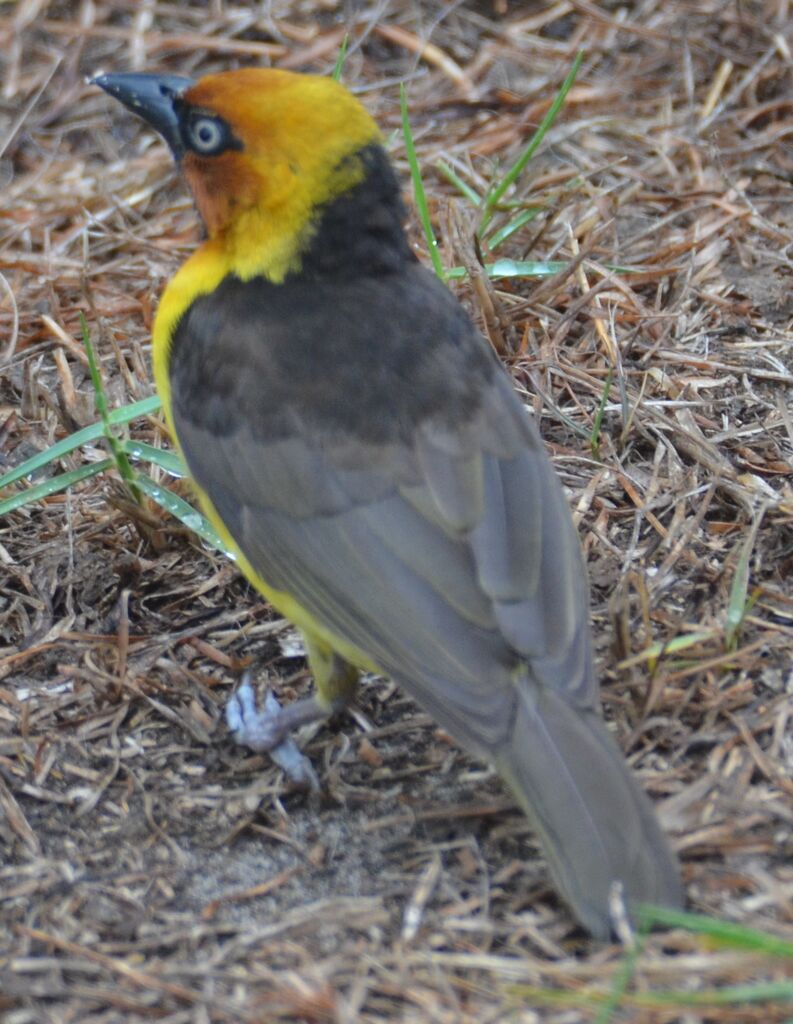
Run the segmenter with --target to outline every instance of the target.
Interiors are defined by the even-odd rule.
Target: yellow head
[[[342,85],[331,79],[272,69],[244,69],[207,76],[194,83],[187,79],[165,76],[132,74],[100,76],[94,81],[159,130],[171,147],[192,190],[210,238],[223,248],[230,268],[244,278],[262,272],[274,279],[281,278],[299,262],[299,254],[310,236],[317,208],[356,185],[365,172],[356,156],[365,146],[381,141],[378,127],[363,107]]]

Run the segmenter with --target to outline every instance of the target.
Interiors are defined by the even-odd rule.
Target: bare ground
[[[565,108],[513,195],[543,210],[498,251],[513,258],[569,260],[572,269],[549,279],[454,285],[507,361],[537,416],[576,513],[588,558],[606,714],[680,851],[691,908],[793,940],[793,384],[791,15],[788,2],[504,3],[264,4],[22,1],[0,5],[0,346],[0,444],[8,468],[97,417],[78,332],[83,310],[96,337],[111,403],[121,405],[151,393],[148,363],[151,317],[164,282],[199,239],[194,213],[161,143],[82,79],[90,71],[142,69],[188,74],[260,62],[327,74],[347,28],[352,41],[343,76],[378,116],[407,185],[397,86],[406,77],[413,129],[446,265],[473,264],[474,213],[433,166],[441,158],[480,193],[511,163],[542,116],[580,47],[585,62]],[[555,898],[529,829],[494,775],[469,759],[388,681],[370,681],[354,712],[302,739],[325,787],[317,800],[291,791],[273,764],[230,746],[221,707],[248,661],[287,701],[310,687],[294,635],[224,561],[201,548],[151,504],[139,511],[109,475],[0,520],[0,1017],[4,1022],[233,1021],[553,1021],[786,1021],[793,1011],[779,999],[684,1008],[652,1002],[658,991],[700,992],[791,977],[791,961],[711,945],[679,928],[645,938],[620,1007],[604,1010],[597,999],[619,982],[625,951],[589,942]],[[157,419],[135,422],[132,435],[155,445],[168,444]],[[608,376],[612,379],[597,447],[589,443]],[[64,460],[58,471],[101,456],[100,445]],[[730,608],[744,618],[731,633]]]

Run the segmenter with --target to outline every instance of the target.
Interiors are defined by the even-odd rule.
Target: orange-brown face
[[[256,203],[261,185],[258,177],[252,167],[233,153],[228,153],[210,158],[201,157],[191,152],[186,152],[181,163],[182,171],[194,197],[199,212],[210,236],[218,235],[233,219],[239,210],[251,207]]]
[[[255,208],[266,218],[289,216],[297,229],[310,207],[345,189],[345,182],[338,180],[343,159],[379,137],[378,129],[368,114],[346,89],[332,80],[270,69],[247,69],[208,76],[184,92],[175,104],[185,147],[181,165],[211,237],[221,232],[241,214]]]

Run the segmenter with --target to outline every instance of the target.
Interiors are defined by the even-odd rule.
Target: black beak
[[[181,76],[138,73],[99,74],[88,82],[100,87],[148,123],[161,134],[169,146],[176,160],[180,160],[183,150],[179,122],[173,103],[193,84],[193,80]]]

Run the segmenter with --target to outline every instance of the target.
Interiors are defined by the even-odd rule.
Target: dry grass
[[[147,340],[159,290],[199,237],[194,215],[162,144],[82,79],[86,72],[143,68],[190,74],[260,61],[327,74],[346,26],[352,37],[344,74],[389,132],[399,127],[398,80],[408,78],[411,120],[446,264],[471,262],[471,209],[432,167],[439,157],[479,190],[516,156],[582,46],[585,64],[564,111],[518,191],[545,211],[510,240],[505,255],[573,261],[573,271],[547,279],[459,285],[459,293],[508,356],[516,383],[533,406],[575,508],[588,557],[606,712],[680,850],[692,908],[793,939],[793,412],[791,19],[788,0],[612,3],[280,3],[253,5],[23,0],[0,4],[0,286],[0,442],[8,467],[96,417],[78,330],[81,309],[96,332],[111,400],[119,405],[150,393]],[[601,1010],[586,997],[618,983],[624,952],[586,941],[556,901],[524,819],[511,807],[497,779],[469,760],[387,681],[366,686],[358,712],[306,743],[326,787],[320,805],[288,792],[276,768],[229,745],[220,710],[245,658],[255,659],[286,698],[308,687],[291,633],[222,560],[208,556],[154,509],[134,511],[109,478],[9,515],[0,525],[0,1014],[8,1024],[48,1021],[572,1022],[593,1020]],[[776,1001],[692,1009],[651,1005],[651,993],[783,980],[792,962],[720,948],[678,929],[646,939],[622,1006],[600,1020],[783,1022],[792,1010]],[[609,373],[613,377],[595,454],[589,440]],[[137,422],[135,437],[165,445],[159,422]],[[514,988],[515,983],[568,993],[559,1005]],[[400,135],[393,135],[393,157],[406,173]],[[607,264],[637,268],[627,275],[608,274]],[[679,651],[673,640],[704,634]]]

